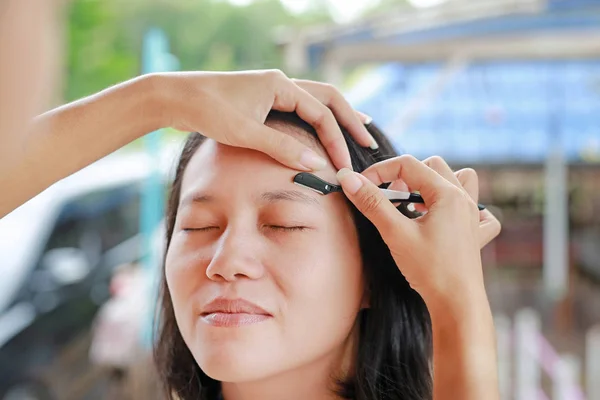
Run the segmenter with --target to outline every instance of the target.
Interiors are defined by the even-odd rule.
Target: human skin
[[[166,260],[166,277],[180,331],[198,364],[207,375],[222,382],[223,393],[227,399],[333,399],[332,376],[342,377],[351,372],[357,341],[357,315],[361,308],[369,305],[365,297],[358,237],[348,205],[341,193],[325,196],[293,184],[292,179],[297,172],[256,151],[223,145],[210,140],[201,145],[186,168],[181,189],[181,200]],[[248,325],[231,327],[215,326],[201,316],[204,307],[215,297],[243,298],[258,305],[270,314],[266,320]],[[317,174],[326,180],[335,181],[335,167],[331,162]],[[278,128],[311,145],[305,135],[291,133],[289,125]]]
[[[434,400],[458,399],[499,399],[495,334],[492,315],[484,286],[480,249],[500,233],[500,223],[488,210],[479,211],[477,207],[478,186],[476,173],[469,169],[453,172],[442,158],[434,157],[421,162],[408,154],[374,164],[360,174],[344,169],[337,174],[345,193],[358,209],[377,227],[401,271],[413,289],[420,294],[427,306],[432,320]],[[391,189],[406,188],[411,191],[419,191],[425,201],[426,215],[412,220],[399,213],[384,197],[377,186],[384,182],[391,182]]]

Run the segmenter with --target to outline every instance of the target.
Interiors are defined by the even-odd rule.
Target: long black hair
[[[420,295],[411,288],[399,269],[376,228],[350,203],[359,239],[366,287],[369,298],[369,308],[358,313],[360,329],[357,359],[355,361],[355,374],[345,381],[336,382],[339,398],[357,400],[423,400],[432,398],[432,375],[431,368],[432,346],[431,324],[428,311]],[[193,400],[217,400],[220,395],[220,382],[211,379],[200,369],[182,337],[175,319],[172,301],[166,282],[163,262],[160,309],[158,316],[158,338],[155,349],[155,359],[160,377],[165,388],[168,399]],[[178,162],[167,206],[166,219],[166,248],[168,248],[174,228],[183,175],[190,160],[205,139],[200,133],[192,133],[188,137]],[[360,173],[375,162],[398,155],[390,142],[377,128],[370,131],[379,145],[379,150],[374,152],[357,144],[346,131],[342,129],[351,157],[353,169]],[[266,121],[279,122],[299,127],[317,138],[315,130],[295,114],[272,111]],[[399,208],[406,216],[414,216],[405,208]]]

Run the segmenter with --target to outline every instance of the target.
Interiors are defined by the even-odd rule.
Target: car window
[[[139,214],[140,188],[139,184],[131,184],[118,187],[92,192],[69,201],[63,208],[59,216],[55,227],[47,243],[45,252],[57,248],[72,247],[79,248],[85,251],[94,259],[103,253],[137,234],[139,227]]]

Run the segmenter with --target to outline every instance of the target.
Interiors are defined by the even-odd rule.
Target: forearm
[[[457,294],[455,298],[444,302],[437,302],[428,304],[432,320],[433,352],[434,400],[458,399],[469,400],[477,400],[481,399],[492,400],[499,399],[497,377],[497,363],[495,333],[493,319],[485,291],[482,286],[480,293],[475,293],[463,296],[463,293]]]
[[[3,189],[3,194],[0,198],[0,215],[4,215],[55,182],[73,173],[149,132],[159,128],[165,124],[159,99],[152,78],[142,77],[115,86],[96,94],[50,111],[36,118],[25,136],[21,136],[18,146],[9,154],[4,154],[0,162],[0,185]]]
[[[23,1],[19,0],[2,0],[0,4],[0,73],[0,160],[18,147],[18,143],[33,117],[49,107],[55,89],[60,86],[60,79],[57,79],[60,55],[59,36],[57,32],[59,8],[56,1],[38,0]]]

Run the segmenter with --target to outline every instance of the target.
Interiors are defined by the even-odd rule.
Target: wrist
[[[162,128],[173,126],[174,115],[173,110],[177,109],[173,105],[171,90],[168,80],[164,75],[158,74],[147,74],[135,79],[132,84],[136,86],[136,92],[141,93],[142,103],[143,117],[148,123],[151,132]]]
[[[485,291],[481,290],[480,294],[472,294],[468,296],[459,296],[455,299],[446,299],[444,303],[431,302],[427,305],[430,311],[432,332],[434,388],[434,398],[488,399],[498,399],[497,364],[495,333],[493,319]]]
[[[449,290],[445,292],[436,292],[422,297],[423,298],[433,321],[434,318],[443,320],[448,319],[454,320],[457,319],[468,318],[473,315],[487,314],[491,313],[486,291],[482,279],[481,282],[474,282],[470,285],[455,286],[454,290]]]

